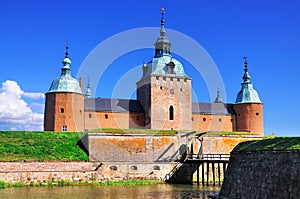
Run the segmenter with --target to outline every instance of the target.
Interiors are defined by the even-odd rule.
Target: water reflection
[[[178,199],[182,198],[187,199],[206,199],[208,194],[214,192],[218,192],[220,188],[218,187],[204,187],[193,185],[176,185],[160,184],[162,185],[124,186],[78,186],[56,187],[32,187],[8,188],[0,189],[0,198],[67,198],[90,198],[113,199],[128,199],[135,198],[142,199],[140,198],[169,199]]]

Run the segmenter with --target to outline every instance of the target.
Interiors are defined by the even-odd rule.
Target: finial
[[[215,99],[214,103],[222,103],[223,101],[220,95],[220,90],[221,89],[217,88],[217,97]]]
[[[161,8],[161,25],[163,28],[164,24],[164,19],[165,9],[163,8]]]
[[[65,43],[66,47],[65,58],[69,58],[68,48],[69,42],[67,40]]]
[[[250,78],[251,78],[248,72],[248,66],[247,57],[245,57],[247,56],[243,57],[244,61],[244,72],[245,70],[243,77],[244,83],[246,83],[250,82]]]
[[[85,97],[87,98],[91,98],[92,94],[91,95],[90,84],[90,79],[91,78],[87,77],[88,83],[87,82],[87,87]]]

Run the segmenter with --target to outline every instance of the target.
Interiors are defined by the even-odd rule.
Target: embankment
[[[300,191],[299,187],[300,181],[300,138],[277,138],[273,139],[249,142],[242,143],[235,148],[231,154],[230,161],[221,190],[219,194],[219,198],[281,198],[288,198],[290,199],[295,198],[300,198]]]

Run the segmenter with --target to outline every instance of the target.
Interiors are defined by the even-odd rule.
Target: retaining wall
[[[219,194],[220,198],[257,198],[261,199],[268,198],[279,199],[286,198],[293,199],[300,198],[300,191],[299,187],[300,181],[300,151],[259,151],[257,152],[233,152],[230,158],[230,162],[228,166],[223,184]]]

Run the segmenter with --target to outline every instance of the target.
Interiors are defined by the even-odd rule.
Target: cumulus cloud
[[[0,90],[0,129],[2,127],[8,128],[12,130],[43,130],[43,114],[35,112],[34,113],[27,103],[22,97],[25,97],[33,99],[38,99],[42,98],[40,93],[36,93],[24,92],[20,87],[17,82],[9,80],[4,81],[6,82],[2,82],[2,87]]]

